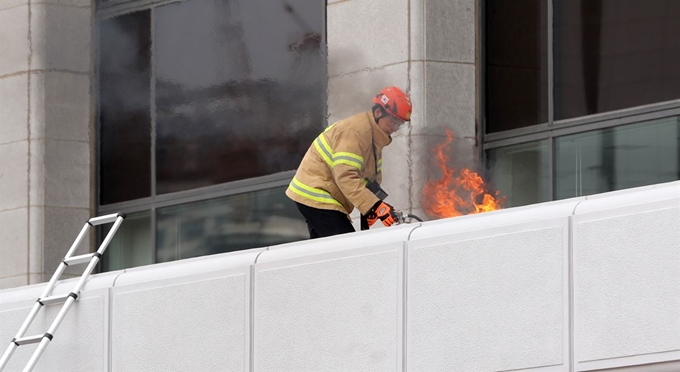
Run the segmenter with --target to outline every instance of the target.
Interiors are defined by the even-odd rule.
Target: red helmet
[[[405,121],[409,121],[412,113],[412,106],[410,97],[397,87],[393,86],[382,89],[379,94],[373,98],[373,102],[383,108],[387,113]]]

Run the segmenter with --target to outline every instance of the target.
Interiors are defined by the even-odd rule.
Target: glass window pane
[[[110,271],[134,267],[153,263],[153,249],[151,239],[151,224],[150,211],[134,213],[129,213],[113,238],[102,258],[102,271]],[[100,245],[113,225],[113,224],[105,224],[100,230]]]
[[[549,201],[549,141],[532,142],[489,150],[487,153],[490,179],[494,187],[499,190],[501,195],[507,197],[504,207],[511,207]]]
[[[492,133],[544,123],[548,121],[547,29],[547,0],[486,0],[486,57],[485,61],[486,85],[486,132]]]
[[[556,199],[586,195],[676,180],[680,178],[680,122],[677,117],[673,117],[630,125],[582,133],[563,137],[556,139]]]
[[[197,202],[163,208],[157,211],[157,261],[160,262],[259,247],[307,239],[308,235],[307,226],[294,204],[284,195],[285,187],[234,195],[218,199]]]
[[[100,103],[99,114],[100,130],[99,134],[100,148],[100,204],[108,204],[151,196],[151,131],[150,108],[150,19],[149,10],[121,16],[102,22],[99,30],[100,36],[99,95]]]
[[[325,2],[300,0],[281,2],[266,0],[190,0],[156,8],[155,39],[157,127],[157,193],[162,194],[296,169],[309,144],[325,124],[326,77],[326,54],[322,39]]]
[[[680,98],[680,1],[651,0],[554,0],[555,120],[598,113]]]

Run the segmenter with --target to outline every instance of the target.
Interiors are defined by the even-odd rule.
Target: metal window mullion
[[[551,201],[555,200],[556,174],[555,175],[556,169],[555,146],[556,142],[554,137],[551,135],[548,139],[548,200]]]
[[[580,117],[558,120],[554,123],[559,127],[578,126],[624,118],[627,117],[662,112],[673,109],[680,108],[680,99],[674,100],[661,102],[629,108],[584,116]]]
[[[151,208],[150,222],[151,238],[151,263],[157,263],[157,253],[156,255],[157,248],[156,244],[157,236],[157,224],[156,209],[153,205]]]
[[[152,206],[159,207],[182,204],[239,194],[264,190],[288,185],[296,171],[287,171],[276,174],[260,177],[254,180],[250,179],[210,186],[204,188],[182,191],[158,196],[155,198],[145,198],[102,206],[100,206],[100,212],[117,212],[123,210],[126,212],[134,212],[144,210],[149,210]]]
[[[156,148],[157,126],[156,100],[155,47],[155,8],[150,8],[150,68],[151,74],[150,81],[150,85],[151,137],[150,155],[151,183],[151,194],[150,202],[151,204],[150,213],[151,263],[157,263],[156,228],[156,211],[155,202],[157,191],[156,178]]]
[[[503,147],[524,143],[536,141],[544,140],[552,136],[552,134],[549,130],[521,136],[513,137],[491,141],[484,144],[486,150]]]
[[[180,234],[181,225],[180,220],[181,222],[181,216],[177,214],[174,216],[175,222],[175,255],[174,260],[179,260],[181,256],[181,232]]]
[[[554,124],[554,92],[555,88],[554,79],[554,32],[553,28],[554,22],[554,13],[553,0],[547,0],[547,30],[548,82],[548,127],[552,128]],[[555,139],[551,130],[548,140],[548,200],[553,201],[555,198],[556,179]]]
[[[156,96],[156,86],[155,63],[155,55],[154,51],[155,39],[155,8],[150,9],[150,36],[151,40],[150,47],[150,106],[151,132],[150,160],[151,178],[151,196],[152,202],[154,201],[157,193],[156,179],[156,141],[157,131]]]
[[[639,114],[613,118],[608,120],[579,125],[563,127],[559,125],[552,129],[552,135],[555,137],[609,128],[623,126],[652,120],[656,120],[680,115],[680,107],[663,111],[657,111]]]
[[[555,137],[572,134],[613,127],[672,116],[680,115],[680,105],[677,104],[668,106],[664,105],[662,110],[650,110],[632,109],[627,112],[622,112],[615,115],[610,115],[605,118],[598,118],[601,120],[581,121],[570,123],[556,123],[551,128],[546,124],[542,124],[500,133],[490,134],[485,136],[485,148],[491,148],[505,146],[509,144],[514,144],[528,142],[538,139],[543,139],[550,136]]]
[[[140,199],[112,204],[101,206],[101,204],[98,208],[99,214],[107,214],[120,212],[124,212],[128,214],[143,211],[149,210],[152,205],[151,198],[144,198]]]
[[[548,71],[548,126],[553,126],[554,122],[554,43],[553,36],[554,38],[553,29],[553,0],[547,0],[547,39]]]
[[[515,137],[523,137],[531,134],[553,130],[554,131],[566,130],[568,128],[572,131],[583,132],[604,127],[619,125],[628,122],[633,122],[641,120],[641,118],[649,117],[653,118],[657,117],[672,116],[680,107],[680,100],[670,101],[599,114],[582,117],[553,121],[553,127],[547,124],[540,124],[506,131],[497,133],[493,133],[485,135],[485,142],[493,142]]]
[[[98,20],[103,20],[113,18],[120,15],[145,10],[164,5],[185,1],[188,0],[134,0],[132,1],[119,1],[104,5],[98,4],[96,13]]]
[[[512,138],[519,137],[524,137],[541,133],[546,133],[551,129],[547,123],[539,124],[515,129],[498,133],[485,134],[485,142],[489,143]]]
[[[225,192],[219,193],[213,193],[201,195],[195,195],[184,198],[175,198],[159,199],[155,201],[154,205],[157,207],[164,207],[189,203],[213,199],[234,195],[248,193],[270,189],[277,187],[286,186],[290,183],[291,178],[277,181],[266,184],[262,184],[253,186],[246,186],[239,188],[231,189]]]

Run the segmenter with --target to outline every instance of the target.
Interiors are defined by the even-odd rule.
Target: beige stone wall
[[[5,0],[0,3],[0,42],[4,50],[0,57],[0,288],[4,288],[36,283],[49,279],[85,221],[91,215],[92,173],[92,106],[91,83],[93,74],[92,51],[92,7],[89,0],[50,0],[38,2],[23,0]]]

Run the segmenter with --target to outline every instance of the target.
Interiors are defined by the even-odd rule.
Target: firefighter
[[[382,200],[388,195],[379,187],[382,180],[382,149],[393,141],[390,136],[410,120],[412,106],[409,96],[395,86],[382,89],[373,99],[374,106],[371,111],[362,112],[333,124],[317,137],[310,146],[285,194],[294,201],[306,221],[311,239],[356,231],[349,216],[355,207],[359,210],[362,216],[362,230],[367,229],[379,219],[386,227],[394,224],[397,218],[393,207]]]

